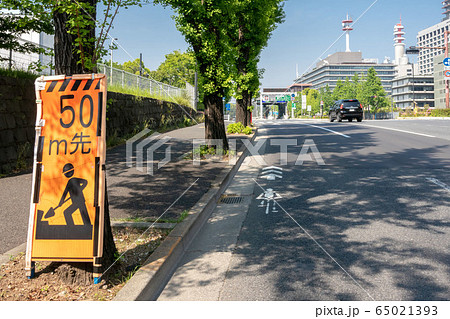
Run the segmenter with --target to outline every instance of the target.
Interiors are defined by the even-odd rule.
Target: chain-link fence
[[[195,90],[188,84],[186,89],[176,87],[118,69],[109,66],[104,64],[98,64],[98,73],[102,73],[107,76],[109,85],[125,88],[138,89],[142,91],[148,92],[150,96],[157,98],[163,98],[170,101],[175,98],[182,97],[188,99],[193,107]],[[33,53],[29,54],[18,53],[11,50],[0,49],[0,67],[12,70],[32,71],[42,75],[51,75],[55,73],[52,68],[53,62],[53,56]],[[37,42],[42,42],[44,34],[40,33],[41,40],[34,39],[36,42],[18,38],[19,42],[26,42],[38,45],[42,48],[52,50],[52,49]],[[45,43],[53,41],[53,38],[47,39]]]
[[[22,53],[14,51],[10,49],[0,49],[0,67],[4,69],[24,71],[31,71],[39,73],[41,75],[50,75],[54,74],[51,66],[53,65],[53,56],[40,53]],[[22,44],[26,43],[30,43],[37,46],[47,50],[53,50],[49,47],[26,39],[17,38],[18,42]],[[45,38],[43,34],[37,34],[41,39],[37,41],[44,41],[43,38]]]
[[[191,94],[190,90],[180,88],[163,83],[144,77],[127,72],[119,69],[113,68],[104,64],[98,64],[98,72],[106,75],[108,79],[108,84],[111,85],[118,86],[126,88],[136,88],[147,92],[152,95],[163,97],[185,97],[191,99]]]

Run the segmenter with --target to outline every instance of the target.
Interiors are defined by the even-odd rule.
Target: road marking
[[[362,124],[359,126],[363,126],[377,128],[389,130],[396,131],[404,133],[412,134],[426,137],[435,138],[437,137],[435,136],[414,132],[403,130],[393,128],[389,128],[385,127],[370,125],[366,124]]]
[[[347,138],[351,138],[351,137],[342,133],[334,131],[330,129],[323,127],[310,124],[301,123],[299,124],[309,126],[317,128],[333,133],[341,136]]]
[[[294,219],[292,215],[287,212],[279,203],[276,199],[280,199],[272,197],[271,200],[292,220],[310,239],[329,257],[347,276],[363,291],[367,294],[372,301],[376,300],[371,296],[367,290],[362,287],[359,283],[347,270],[343,268],[339,262],[316,240],[311,234]],[[260,196],[266,193],[266,192],[270,189],[266,190],[254,179],[253,180],[257,186],[258,185],[265,193],[261,194]]]
[[[450,192],[450,186],[449,186],[442,182],[437,179],[433,178],[425,178],[429,181],[441,187],[449,192]]]

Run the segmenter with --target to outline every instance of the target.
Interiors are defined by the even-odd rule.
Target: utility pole
[[[113,49],[114,49],[113,45],[115,40],[118,40],[118,38],[111,38],[111,46],[110,44],[111,53],[110,70],[110,84],[112,84],[113,76]]]
[[[139,74],[142,78],[142,53],[140,53],[140,57],[139,70]]]

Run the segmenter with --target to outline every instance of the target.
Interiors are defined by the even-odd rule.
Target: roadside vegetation
[[[328,114],[330,106],[336,101],[342,99],[357,99],[363,106],[366,111],[373,113],[384,112],[384,110],[389,109],[392,104],[390,97],[388,97],[383,87],[375,69],[373,67],[368,70],[366,77],[355,73],[352,78],[348,78],[344,81],[339,79],[335,88],[332,91],[328,85],[324,88],[318,90],[306,88],[302,94],[307,96],[307,105],[311,105],[311,116],[320,113],[320,102],[324,101],[323,114]],[[309,113],[302,109],[302,97],[299,93],[295,99],[296,107],[295,114],[296,118]],[[292,113],[292,102],[288,102],[288,114]]]

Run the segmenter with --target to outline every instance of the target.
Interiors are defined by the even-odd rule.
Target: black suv
[[[330,122],[336,121],[340,122],[344,119],[348,119],[349,122],[352,122],[353,119],[355,119],[359,122],[361,122],[363,117],[363,111],[362,106],[358,100],[354,99],[345,99],[343,100],[339,100],[334,103],[330,108],[329,117]]]

